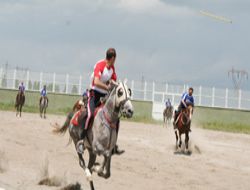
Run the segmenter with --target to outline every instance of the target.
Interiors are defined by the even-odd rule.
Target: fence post
[[[29,81],[30,75],[29,70],[27,70],[26,79],[26,87],[28,91],[29,89]]]
[[[78,94],[81,95],[82,91],[81,86],[82,88],[82,76],[80,74],[79,81],[79,89]]]
[[[134,80],[132,80],[131,83],[131,87],[132,95],[131,99],[133,99],[134,95],[133,96],[134,92]]]
[[[241,104],[242,92],[240,88],[238,94],[239,94],[238,97],[238,109],[241,109]]]
[[[172,94],[172,105],[175,105],[175,96],[176,95]]]
[[[55,93],[55,87],[56,83],[55,85],[56,81],[56,73],[54,71],[53,76],[53,81],[52,92]]]
[[[144,87],[144,99],[143,97],[144,101],[146,100],[147,88],[147,82],[145,80]]]
[[[66,82],[65,93],[68,94],[68,87],[69,83],[68,85],[69,81],[69,76],[70,75],[66,74]]]
[[[1,66],[0,71],[0,89],[2,87],[3,73],[3,68]]]
[[[202,94],[202,86],[200,86],[199,89],[199,106],[201,106],[201,102]]]
[[[168,92],[168,83],[166,83],[165,90],[166,95]]]
[[[213,87],[212,90],[212,107],[214,107],[215,99],[215,87]]]
[[[228,108],[228,88],[226,88],[225,99],[225,108]]]
[[[40,72],[40,78],[39,89],[38,90],[42,89],[43,78],[43,74],[44,73]]]
[[[12,88],[15,89],[16,75],[17,70],[15,68],[13,75],[13,84]]]
[[[154,102],[155,98],[155,82],[153,82],[152,85],[152,102]]]
[[[166,93],[162,92],[162,103],[164,103],[165,99],[165,94]]]

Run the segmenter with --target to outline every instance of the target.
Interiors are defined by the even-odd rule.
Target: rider
[[[172,104],[171,106],[171,102],[169,98],[168,99],[165,104],[165,105],[167,109],[171,108]]]
[[[41,97],[40,98],[40,105],[41,103],[43,97],[47,99],[48,100],[47,98],[47,94],[46,85],[44,85],[40,92]]]
[[[180,103],[176,112],[175,111],[174,122],[174,128],[177,128],[176,123],[176,119],[177,121],[178,116],[182,109],[187,108],[188,104],[189,105],[195,106],[194,105],[193,90],[194,91],[192,87],[191,86],[188,90],[188,92],[183,93]]]
[[[20,93],[23,95],[24,95],[25,91],[25,87],[23,82],[22,81],[19,85],[19,89],[18,87]]]
[[[92,75],[92,81],[91,88],[88,93],[88,102],[87,109],[88,115],[86,120],[84,124],[83,125],[84,129],[81,135],[81,140],[82,138],[83,140],[86,135],[89,123],[93,119],[94,115],[95,108],[99,106],[100,104],[100,100],[101,98],[106,96],[108,92],[111,88],[111,82],[109,81],[115,81],[118,79],[117,78],[114,65],[115,64],[116,56],[116,52],[114,48],[109,48],[106,53],[106,59],[97,62],[95,66],[94,67],[94,71]],[[119,149],[116,149],[116,152],[119,153]]]

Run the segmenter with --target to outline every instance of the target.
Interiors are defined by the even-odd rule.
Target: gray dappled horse
[[[39,104],[40,115],[41,119],[42,117],[46,118],[46,110],[48,106],[48,99],[45,95],[45,97],[41,97]]]
[[[91,190],[94,190],[94,186],[92,178],[92,171],[97,172],[99,176],[105,178],[105,179],[109,178],[111,174],[110,170],[112,151],[116,145],[117,139],[117,129],[120,117],[122,116],[130,119],[133,115],[133,107],[131,101],[131,90],[127,87],[126,82],[118,82],[115,86],[109,95],[103,106],[99,108],[94,119],[92,127],[89,127],[86,137],[83,141],[84,149],[87,149],[89,153],[89,161],[87,167],[84,160],[82,154],[78,152],[79,162],[80,165],[83,169],[87,178],[90,183]],[[79,125],[75,126],[70,123],[68,127],[69,120],[68,117],[64,125],[60,128],[55,128],[54,132],[57,133],[62,134],[66,132],[67,128],[69,129],[70,136],[74,143],[77,150],[76,145],[81,138],[81,134],[83,130],[82,125],[86,116],[86,111],[84,110],[79,116],[78,121]],[[96,158],[97,154],[98,156],[102,155],[104,157],[103,161],[100,166],[95,165]]]
[[[15,107],[16,109],[16,115],[17,117],[21,117],[22,108],[25,102],[25,97],[24,93],[19,91],[16,97]]]

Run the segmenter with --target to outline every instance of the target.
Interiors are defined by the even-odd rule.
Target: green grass
[[[49,106],[47,110],[48,115],[49,114],[67,114],[72,108],[74,104],[80,97],[81,96],[76,95],[54,94],[50,93],[52,94],[48,94],[49,102]],[[141,122],[148,123],[156,123],[152,118],[152,102],[134,101],[133,100],[134,111],[134,115],[131,121]],[[6,90],[0,89],[0,110],[3,110],[14,111],[15,98],[17,93],[17,91],[13,90]],[[31,92],[27,91],[25,95],[26,99],[25,104],[23,108],[23,112],[38,113],[39,111],[38,105],[40,96],[38,92]]]
[[[243,133],[250,134],[250,112],[245,111],[233,110],[216,109],[208,108],[196,108],[194,113],[193,122],[194,122],[196,126],[198,126],[202,128],[221,131]]]
[[[232,132],[237,133],[241,133],[250,134],[250,125],[245,124],[233,123],[228,124],[221,122],[206,122],[208,123],[203,123],[202,127],[206,129],[221,131]]]

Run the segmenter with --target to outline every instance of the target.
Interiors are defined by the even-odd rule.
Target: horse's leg
[[[179,130],[179,148],[181,148],[182,142],[181,136],[181,132]]]
[[[97,166],[96,165],[95,170],[98,174],[98,176],[105,178],[107,178],[105,176],[107,175],[103,173],[105,172],[102,171],[104,171],[104,167],[106,166],[108,159],[109,158],[105,155],[104,154],[104,159],[101,165],[102,166]]]
[[[78,153],[77,152],[79,159],[79,164],[80,166],[84,171],[88,181],[92,181],[92,175],[89,169],[87,168],[84,160],[82,154]]]
[[[111,164],[111,156],[109,156],[108,155],[106,164],[105,168],[106,172],[104,176],[105,179],[109,178],[111,175],[111,170],[110,172]]]
[[[19,109],[20,113],[21,114],[19,114],[21,118],[22,106],[21,104],[20,106],[20,111]]]
[[[94,165],[96,160],[96,156],[92,151],[88,149],[89,155],[89,159],[88,168],[91,174],[92,174],[92,169]],[[92,179],[89,183],[90,183],[90,186],[91,190],[94,190],[94,186],[93,181]]]
[[[18,113],[18,105],[16,105],[16,116],[17,118],[19,114]]]
[[[189,133],[188,130],[185,134],[185,151],[188,152],[188,148],[190,147],[188,147],[189,139]]]
[[[178,137],[177,130],[175,130],[176,142],[176,151],[178,148]]]
[[[44,109],[44,119],[46,119],[46,106]]]

